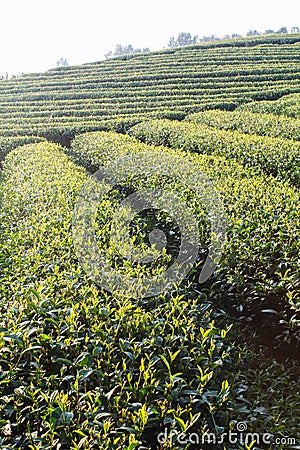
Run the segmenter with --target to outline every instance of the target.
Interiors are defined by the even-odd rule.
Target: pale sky
[[[300,27],[300,0],[294,0],[214,0],[184,0],[180,1],[162,0],[141,1],[135,0],[82,0],[0,0],[0,40],[1,44],[0,65],[0,74],[6,72],[12,73],[44,71],[56,66],[56,61],[63,56],[72,65],[104,59],[104,54],[114,49],[116,44],[126,45],[131,44],[135,47],[149,47],[151,51],[165,48],[171,35],[176,35],[182,31],[201,37],[213,34],[220,37],[229,34],[237,33],[243,35],[250,29],[261,31],[268,29],[277,30],[285,25],[289,29],[294,26]]]

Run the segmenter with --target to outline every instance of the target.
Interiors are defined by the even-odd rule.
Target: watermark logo
[[[246,431],[247,429],[247,423],[245,422],[238,422],[236,426],[237,431],[242,432]]]
[[[230,444],[237,445],[235,444],[244,445],[283,445],[296,446],[296,439],[293,437],[279,437],[269,433],[256,433],[247,431],[248,427],[247,422],[238,422],[236,425],[236,430],[232,430],[219,434],[212,432],[208,432],[201,434],[194,432],[189,433],[185,432],[181,432],[179,433],[174,430],[168,430],[166,429],[157,436],[158,443],[162,445],[166,443],[184,445],[203,445],[207,444],[211,445]]]
[[[199,219],[188,201],[189,197],[188,193],[192,193],[194,203],[203,205],[210,230],[210,242],[199,278],[199,283],[205,282],[213,273],[220,259],[226,236],[226,218],[222,202],[211,181],[193,164],[174,154],[160,154],[156,152],[145,152],[117,159],[94,174],[83,187],[75,208],[72,228],[74,244],[79,261],[90,277],[99,285],[112,293],[123,293],[135,298],[155,296],[167,291],[175,285],[180,284],[196,262],[201,246],[201,239],[199,235]],[[168,237],[163,230],[154,228],[148,235],[149,245],[138,243],[130,231],[132,222],[141,213],[146,215],[150,210],[165,214],[173,219],[180,233],[180,243],[177,254],[172,260],[172,264],[161,267],[157,262],[168,261]],[[160,184],[147,186],[145,182],[119,202],[109,219],[110,225],[101,219],[102,232],[99,228],[98,211],[105,202],[110,191],[140,177],[146,177],[146,180],[160,179]],[[109,228],[110,235],[107,246],[100,244],[97,235],[107,233]],[[151,264],[157,269],[148,274]],[[117,267],[116,260],[123,262]]]

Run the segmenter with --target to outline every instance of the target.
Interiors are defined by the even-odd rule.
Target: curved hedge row
[[[240,163],[265,173],[274,175],[280,179],[287,179],[297,186],[300,186],[300,144],[296,142],[275,138],[246,135],[237,131],[228,131],[215,129],[206,125],[166,120],[153,120],[138,124],[129,130],[129,134],[147,143],[157,145],[165,145],[177,149],[182,149],[186,151],[219,155],[236,160]]]
[[[78,264],[73,248],[70,230],[74,206],[81,188],[87,180],[87,173],[64,154],[62,148],[54,144],[39,144],[25,146],[12,151],[4,161],[0,209],[1,244],[0,259],[0,306],[1,312],[0,345],[0,420],[2,429],[1,446],[12,448],[52,448],[125,450],[155,444],[157,436],[166,427],[177,435],[186,427],[215,431],[228,422],[228,408],[229,385],[221,372],[229,359],[224,339],[228,331],[219,328],[213,320],[222,317],[215,314],[211,305],[204,294],[189,291],[187,286],[176,289],[164,296],[136,301],[118,296],[113,297],[88,281]]]
[[[45,141],[45,139],[41,137],[35,136],[19,136],[1,137],[0,135],[0,162],[2,161],[9,152],[11,150],[22,145],[33,143],[41,142]]]
[[[72,148],[71,152],[77,164],[96,170],[101,166],[103,166],[118,158],[152,150],[156,151],[156,147],[144,144],[128,135],[122,135],[113,131],[107,132],[100,132],[96,131],[94,132],[84,133],[75,137],[72,141]]]
[[[204,124],[215,128],[233,131],[235,130],[247,134],[254,134],[262,136],[277,137],[284,139],[288,139],[300,141],[300,120],[272,114],[254,113],[246,111],[242,111],[238,110],[234,111],[229,111],[212,110],[208,111],[195,113],[188,116],[185,121],[197,124]]]
[[[249,111],[255,113],[268,113],[287,116],[293,118],[300,119],[300,94],[294,94],[292,95],[287,95],[275,101],[271,101],[251,102],[240,106],[237,110],[244,111]]]
[[[165,152],[180,156],[193,164],[213,181],[214,185],[222,197],[228,216],[228,241],[225,246],[223,262],[217,273],[219,280],[210,294],[214,298],[230,298],[229,303],[238,305],[242,303],[245,310],[259,311],[270,308],[277,310],[279,317],[286,322],[289,334],[299,323],[299,318],[293,317],[295,311],[299,312],[299,249],[298,245],[300,224],[299,201],[299,193],[286,182],[280,182],[275,178],[251,171],[226,157],[203,154],[192,154],[157,146],[156,153],[158,157]],[[113,133],[100,132],[81,135],[74,140],[73,145],[77,161],[83,160],[93,166],[94,170],[112,157],[141,152],[154,147],[138,143],[135,139]],[[132,134],[139,135],[156,145],[163,143],[161,129],[153,126],[156,122],[138,126]],[[168,131],[169,122],[158,122],[165,125]],[[181,136],[177,131],[177,140]]]

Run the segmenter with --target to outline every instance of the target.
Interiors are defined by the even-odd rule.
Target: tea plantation
[[[285,34],[216,42],[123,57],[0,81],[0,310],[0,449],[87,450],[199,449],[234,450],[300,448],[299,352],[300,348],[300,193],[300,34]],[[124,244],[123,228],[115,228],[115,238],[110,239],[118,206],[137,191],[163,192],[167,206],[176,203],[177,211],[196,218],[201,248],[191,269],[176,283],[154,295],[134,296],[123,288],[111,290],[95,280],[81,261],[96,240],[100,254],[121,274],[134,282],[158,276],[178,258],[183,231],[168,209],[146,208],[129,222],[129,240]],[[74,229],[74,217],[87,218],[77,205],[85,200],[83,190],[95,180],[90,174],[123,169],[129,161],[140,161],[147,153],[155,170],[147,166],[142,175],[138,169],[126,175],[122,184],[115,181],[100,200],[93,218],[94,234],[84,234],[84,248],[79,256]],[[210,241],[219,242],[213,231],[213,222],[219,223],[193,189],[183,184],[183,168],[214,188],[226,217],[226,233],[220,257],[210,277],[199,283],[199,276],[210,251]],[[132,247],[141,254],[151,247],[154,256],[158,250],[149,238],[155,229],[163,229],[167,244],[154,263],[134,261]],[[169,173],[161,171],[166,160],[175,162]],[[185,231],[193,227],[188,219]],[[94,199],[89,199],[88,206],[92,208]]]

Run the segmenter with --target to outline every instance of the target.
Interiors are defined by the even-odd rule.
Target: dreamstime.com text
[[[179,433],[172,431],[166,429],[158,435],[157,439],[159,444],[163,444],[167,442],[174,443],[181,445],[194,444],[194,445],[207,444],[227,444],[225,443],[234,444],[241,444],[241,445],[254,443],[258,445],[262,444],[267,445],[285,445],[292,446],[296,445],[296,438],[292,437],[277,437],[269,433],[261,433],[263,434],[247,432],[247,426],[246,422],[238,422],[235,431],[230,430],[219,435],[212,433],[205,433],[201,435],[195,432],[189,433]]]

